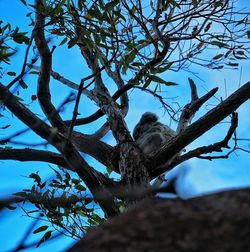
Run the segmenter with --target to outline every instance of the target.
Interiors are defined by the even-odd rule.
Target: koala
[[[133,133],[133,137],[136,142],[144,154],[149,154],[163,146],[165,144],[176,135],[176,132],[167,126],[163,124],[158,121],[158,117],[153,113],[149,112],[145,112],[142,116],[140,120],[135,127]]]

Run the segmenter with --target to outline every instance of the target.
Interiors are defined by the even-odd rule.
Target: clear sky
[[[189,197],[205,192],[227,188],[249,186],[250,184],[250,154],[238,150],[237,153],[231,155],[229,159],[225,160],[216,160],[212,161],[193,159],[180,166],[178,172],[179,176],[178,185],[178,191],[181,197]],[[195,75],[190,72],[181,72],[177,74],[172,72],[168,72],[162,76],[169,81],[173,81],[180,84],[177,86],[169,87],[164,89],[164,96],[171,99],[168,101],[175,101],[182,107],[189,101],[189,97],[188,77],[192,78],[197,85],[199,94],[202,95],[208,90],[217,86],[220,88],[215,98],[212,98],[208,103],[197,115],[194,120],[206,112],[207,108],[211,108],[218,103],[218,99],[227,97],[241,85],[250,80],[250,65],[249,60],[240,62],[241,68],[237,70],[226,70],[220,71],[203,69],[198,67],[193,67],[192,71]],[[30,173],[39,170],[44,178],[50,177],[51,172],[47,164],[34,162],[26,163],[10,161],[1,161],[0,175],[1,179],[0,191],[2,196],[6,196],[31,185],[31,180],[26,178]],[[7,251],[14,247],[17,242],[22,238],[23,233],[32,221],[20,210],[18,212],[9,212],[5,211],[1,219],[0,234],[0,251]],[[175,129],[175,126],[170,120],[166,113],[162,109],[159,103],[148,94],[142,94],[137,91],[129,92],[130,106],[130,110],[126,119],[129,129],[132,131],[142,113],[146,111],[155,112],[159,117],[161,121]],[[59,72],[64,76],[78,83],[82,76],[85,70],[81,57],[75,49],[67,50],[60,48],[55,51],[55,57],[53,65],[54,70]],[[1,19],[5,22],[10,22],[13,27],[18,26],[22,27],[21,31],[31,29],[27,26],[29,21],[24,16],[28,12],[19,0],[0,0]],[[229,119],[227,119],[194,142],[187,148],[192,148],[207,144],[210,144],[223,138],[226,131],[225,124],[229,127]],[[237,130],[239,138],[250,138],[250,117],[249,115],[250,105],[249,101],[238,109],[239,115],[239,126]],[[60,251],[74,241],[63,236],[61,239],[34,250],[38,252],[43,251]],[[68,94],[67,89],[58,86],[56,82],[52,81],[51,85],[53,94],[52,98],[57,106]],[[27,81],[30,91],[21,93],[22,97],[30,101],[30,96],[35,93],[35,77],[28,77]],[[9,72],[13,69],[20,70],[22,63],[23,51],[19,51],[13,62],[9,67]],[[16,129],[26,128],[22,123],[17,123],[9,128],[8,131],[0,131],[0,136],[4,136],[16,131]],[[30,143],[42,141],[30,132],[17,140],[32,142]],[[10,122],[14,122],[12,115],[7,113],[8,116],[1,118],[0,127],[2,127]],[[87,115],[97,109],[86,102],[84,114]],[[36,113],[42,114],[35,102],[29,105],[31,109],[36,109]],[[83,127],[84,133],[89,133],[93,131],[93,127]],[[239,142],[241,147],[249,149],[249,142]],[[72,107],[67,109],[64,114],[65,118],[69,118]],[[114,143],[110,134],[104,140],[110,143]],[[0,81],[6,84],[10,79],[6,78]],[[244,4],[250,8],[250,3],[246,0]],[[29,241],[36,239],[36,235],[32,235]],[[94,161],[89,160],[93,166]],[[99,120],[96,125],[100,124],[101,120]],[[30,249],[26,251],[34,251]]]

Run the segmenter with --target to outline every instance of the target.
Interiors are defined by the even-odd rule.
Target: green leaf
[[[144,64],[140,62],[135,62],[130,64],[133,66],[144,66]]]
[[[136,54],[133,50],[131,53],[125,56],[125,60],[126,64],[128,64],[132,62],[135,58],[136,56]]]
[[[249,30],[245,33],[247,33],[247,38],[250,39],[250,30]]]
[[[149,77],[144,84],[143,87],[143,88],[147,88],[150,84],[151,83],[151,79]]]
[[[106,170],[108,174],[109,176],[113,171],[110,167],[106,167]]]
[[[167,1],[171,4],[175,7],[176,7],[180,9],[180,5],[175,1],[173,0],[169,0]]]
[[[57,179],[61,181],[62,183],[62,177],[60,173],[55,169],[51,167],[56,174]]]
[[[236,53],[240,55],[245,55],[244,51],[237,51]]]
[[[221,0],[214,3],[215,8],[216,7],[220,7],[221,6],[222,7],[223,6],[223,2]]]
[[[28,87],[28,85],[22,80],[24,79],[20,79],[19,82],[20,85],[23,89],[27,89]]]
[[[33,231],[34,234],[41,232],[42,232],[48,229],[49,226],[45,226],[47,225],[43,226],[42,226]]]
[[[114,14],[118,17],[122,19],[124,19],[122,20],[126,22],[127,21],[125,17],[118,11],[114,11]]]
[[[89,15],[94,18],[98,19],[98,20],[102,18],[102,14],[101,13],[98,9],[94,8],[96,9],[92,9],[88,10],[88,15]]]
[[[81,181],[78,179],[72,178],[72,183],[76,185],[80,183]]]
[[[62,10],[63,5],[65,4],[66,0],[62,0],[57,6],[54,10],[55,14],[59,14]]]
[[[175,85],[179,85],[173,82],[166,81],[159,77],[155,75],[150,75],[149,77],[152,81],[167,85],[168,86]]]
[[[47,231],[41,239],[36,246],[37,247],[41,246],[40,245],[51,237],[52,231],[48,231],[48,233]]]
[[[6,129],[12,125],[9,124],[7,125],[6,125],[0,128],[2,129]]]
[[[10,210],[14,210],[18,207],[15,207],[10,205],[6,205],[4,206]]]
[[[60,46],[66,43],[67,41],[67,37],[66,37],[60,42],[59,46]]]
[[[24,44],[29,44],[29,38],[23,34],[27,34],[25,33],[17,33],[16,35],[12,35],[14,41],[19,44],[26,43]]]
[[[26,6],[27,6],[26,0],[19,0]]]
[[[40,184],[41,180],[40,176],[38,175],[39,174],[33,173],[29,175],[29,178],[35,179],[33,180],[39,184]]]
[[[83,185],[79,184],[77,184],[76,186],[75,184],[75,189],[79,190],[80,191],[86,191],[86,189]]]
[[[40,73],[37,71],[30,71],[29,74],[34,74],[38,75]]]
[[[173,63],[174,62],[171,62],[166,65],[167,66],[161,67],[157,67],[155,68],[150,72],[155,73],[162,73],[170,69]]]
[[[18,193],[14,193],[13,195],[21,197],[26,197],[27,195],[27,193],[25,192],[16,192]]]
[[[209,44],[217,46],[220,48],[224,47],[228,47],[229,46],[225,43],[217,41],[213,41]]]
[[[6,73],[10,76],[16,76],[16,73],[14,72],[8,72]]]
[[[228,65],[234,67],[238,67],[240,65],[238,63],[228,62],[230,63],[225,63]]]
[[[121,0],[115,0],[113,1],[112,1],[106,4],[106,9],[112,10],[120,1]]]
[[[104,219],[99,216],[100,215],[94,214],[92,215],[93,221],[97,224],[98,224],[102,223]]]
[[[72,48],[73,46],[77,44],[78,40],[78,38],[76,37],[72,39],[68,42],[68,49]]]

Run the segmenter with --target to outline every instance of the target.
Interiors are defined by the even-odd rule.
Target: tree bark
[[[250,247],[250,189],[237,190],[227,191],[186,200],[178,199],[167,199],[151,198],[145,200],[127,212],[109,220],[109,221],[91,231],[72,247],[68,250],[69,252],[100,251],[104,252],[147,251],[167,252],[194,251],[201,252],[249,251]]]

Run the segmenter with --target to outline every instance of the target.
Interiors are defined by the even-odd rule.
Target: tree
[[[203,1],[150,1],[150,4],[139,1],[65,1],[47,1],[37,0],[33,3],[22,2],[32,11],[26,15],[31,21],[32,33],[19,32],[19,28],[14,29],[8,24],[1,23],[1,61],[5,64],[11,64],[15,54],[15,48],[10,40],[25,46],[26,50],[21,72],[17,74],[13,70],[6,73],[14,78],[8,83],[4,82],[5,72],[1,67],[3,81],[0,85],[0,97],[3,107],[45,141],[39,149],[32,148],[16,149],[14,138],[25,133],[26,129],[1,139],[1,144],[6,146],[0,150],[0,159],[5,160],[9,159],[23,161],[40,161],[58,165],[62,171],[55,170],[56,178],[49,184],[42,180],[38,173],[30,173],[30,178],[34,179],[34,186],[16,194],[17,198],[3,201],[3,205],[14,201],[31,202],[37,207],[37,211],[47,217],[56,228],[79,238],[86,232],[87,228],[81,224],[81,218],[87,219],[90,225],[100,223],[105,218],[109,218],[119,214],[125,209],[148,197],[150,198],[158,192],[170,190],[170,187],[160,187],[163,173],[194,157],[211,159],[227,157],[238,148],[237,137],[231,151],[220,156],[208,155],[213,152],[221,152],[223,148],[228,148],[228,142],[234,136],[238,121],[236,110],[250,98],[250,81],[243,85],[235,92],[193,123],[192,119],[201,106],[217,92],[217,87],[198,98],[195,82],[190,78],[191,100],[179,113],[165,101],[160,92],[163,87],[169,88],[177,84],[167,80],[164,74],[171,71],[177,72],[189,69],[190,64],[197,64],[212,71],[238,67],[239,61],[248,58],[249,48],[248,13],[241,12],[235,7],[236,1],[223,0]],[[148,156],[144,155],[133,139],[124,120],[129,110],[128,91],[136,89],[149,93],[156,97],[172,119],[178,122],[177,135],[171,141]],[[78,84],[56,72],[53,68],[52,59],[57,56],[58,46],[64,49],[77,48],[84,59],[86,72]],[[184,152],[183,149],[214,126],[231,114],[231,126],[222,141]],[[37,94],[30,97],[35,103],[37,100],[46,119],[41,119],[19,96],[19,88],[28,89],[25,78],[30,75],[37,76]],[[76,96],[70,93],[57,109],[52,101],[51,77],[72,90],[77,90]],[[105,115],[106,121],[94,134],[88,135],[75,129],[79,125],[90,124]],[[83,94],[98,106],[98,110],[88,117],[78,118],[85,101],[81,101]],[[107,172],[114,171],[120,175],[118,180],[113,179],[89,164],[83,153],[92,157],[107,168]],[[66,120],[62,114],[62,109],[70,105],[74,101],[72,117]],[[114,147],[101,140],[110,130],[116,142]],[[104,212],[104,216],[92,209],[93,204],[98,204]],[[48,230],[38,244],[50,238],[52,231]],[[217,53],[207,60],[208,49],[216,49]],[[34,232],[46,231],[49,226],[42,226]],[[112,86],[108,82],[116,85],[115,93],[111,95]],[[30,50],[33,46],[33,55],[29,63]],[[80,177],[72,177],[67,170],[71,171]],[[45,150],[43,146],[50,146],[55,149]]]

